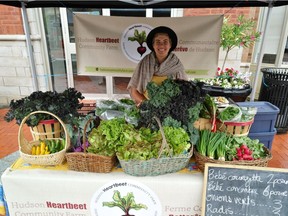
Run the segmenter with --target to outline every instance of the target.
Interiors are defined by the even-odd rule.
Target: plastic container
[[[288,93],[288,68],[264,68],[260,70],[263,74],[263,76],[262,83],[259,96],[259,101],[267,101],[273,104],[278,107],[280,111],[277,117],[275,125],[277,132],[284,132],[288,131],[288,99],[287,101]]]
[[[275,135],[277,131],[275,127],[274,130],[272,132],[256,133],[249,133],[248,136],[249,138],[254,139],[260,139],[258,140],[266,146],[264,147],[267,147],[270,151],[272,148],[273,140]]]
[[[254,118],[254,122],[251,127],[250,129],[250,133],[274,132],[275,124],[276,119],[279,112],[279,108],[272,104],[268,102],[264,101],[259,101],[255,102],[238,102],[237,104],[241,107],[255,107],[257,108],[257,112]]]

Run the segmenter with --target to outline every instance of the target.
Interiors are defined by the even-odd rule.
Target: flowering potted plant
[[[231,98],[233,101],[238,102],[242,102],[246,100],[247,96],[251,93],[252,89],[250,85],[250,77],[251,73],[249,72],[243,73],[233,68],[226,68],[225,70],[221,70],[219,66],[218,68],[218,72],[217,70],[216,75],[214,78],[202,79],[196,79],[200,82],[202,82],[205,84],[203,87],[207,92],[210,96],[223,96]]]
[[[221,70],[219,66],[215,78],[205,79],[204,79],[200,81],[204,82],[209,85],[213,86],[217,86],[221,87],[225,89],[229,89],[233,88],[238,89],[243,89],[249,87],[250,83],[250,77],[251,73],[249,72],[243,73],[233,68],[225,68],[225,70]]]
[[[248,95],[251,93],[252,89],[250,85],[250,72],[243,73],[233,68],[225,68],[225,64],[229,53],[233,48],[238,47],[248,47],[254,44],[254,42],[258,41],[261,35],[260,32],[255,30],[255,21],[252,19],[248,19],[243,16],[245,15],[239,15],[236,23],[229,22],[229,17],[225,17],[223,23],[221,34],[221,38],[220,45],[226,53],[224,59],[222,67],[218,69],[214,78],[206,79],[200,79],[198,80],[207,84],[203,87],[210,96],[224,96],[229,97],[236,102],[245,101]]]

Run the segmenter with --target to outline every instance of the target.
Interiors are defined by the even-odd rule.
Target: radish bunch
[[[234,160],[254,160],[253,156],[252,155],[253,151],[246,146],[248,145],[242,144],[241,146],[236,148],[237,153],[236,156],[235,158],[234,156]]]

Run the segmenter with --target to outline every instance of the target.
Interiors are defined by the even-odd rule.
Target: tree
[[[261,35],[261,32],[255,30],[256,24],[254,20],[250,18],[250,19],[245,18],[244,15],[239,15],[236,23],[230,23],[229,21],[229,17],[225,17],[223,23],[221,34],[221,38],[220,45],[226,53],[222,67],[222,71],[224,71],[225,62],[226,62],[229,53],[233,48],[238,47],[248,47],[254,44],[254,42],[258,41]]]

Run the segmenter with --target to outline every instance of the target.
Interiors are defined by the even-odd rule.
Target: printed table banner
[[[148,176],[142,177],[127,175],[120,167],[114,167],[111,173],[76,172],[68,169],[67,163],[56,166],[40,166],[27,164],[20,157],[11,167],[7,168],[1,177],[10,216],[125,216],[200,216],[202,207],[201,205],[203,185],[203,173],[195,170],[195,161],[191,160],[188,166],[179,172],[156,176]]]
[[[145,41],[148,34],[152,29],[158,26],[167,26],[173,29],[176,33],[178,37],[178,44],[174,52],[180,59],[185,67],[186,73],[192,77],[209,77],[214,76],[218,66],[218,62],[220,42],[220,36],[223,20],[223,15],[200,16],[186,17],[166,17],[156,18],[134,17],[121,17],[101,16],[82,14],[75,14],[74,19],[75,35],[77,59],[77,70],[79,75],[90,75],[104,76],[108,73],[113,74],[125,74],[132,75],[137,63],[146,55],[150,52]]]

